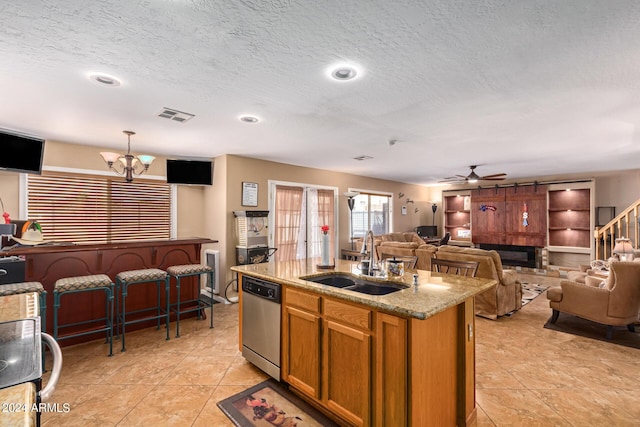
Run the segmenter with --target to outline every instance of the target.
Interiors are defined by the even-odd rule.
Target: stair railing
[[[639,221],[640,203],[640,198],[605,225],[601,227],[595,227],[594,236],[596,240],[596,259],[607,260],[613,253],[616,238],[625,237],[630,239],[633,247],[637,250],[640,237]]]

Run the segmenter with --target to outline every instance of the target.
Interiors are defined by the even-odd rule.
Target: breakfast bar
[[[57,280],[68,277],[101,274],[106,274],[113,280],[119,272],[130,270],[155,268],[165,270],[170,266],[200,263],[201,245],[218,242],[207,238],[175,239],[92,244],[47,244],[30,247],[15,247],[0,253],[0,257],[15,256],[25,259],[24,281],[39,281],[47,292],[47,330],[51,331],[53,323],[53,290]],[[60,307],[59,315],[71,322],[103,318],[105,311],[104,299],[87,293],[69,296],[71,302]],[[151,284],[127,299],[127,308],[134,310],[148,307],[156,298],[155,286]],[[96,339],[102,335],[91,334],[65,341],[65,345]],[[152,326],[156,322],[141,322],[131,329],[137,329]],[[182,299],[198,297],[193,289],[184,286],[195,295],[183,294]],[[171,299],[175,300],[175,287],[172,287]]]
[[[475,335],[474,296],[496,285],[495,280],[472,278],[414,270],[396,278],[362,276],[356,261],[336,260],[335,269],[319,269],[317,258],[232,267],[244,289],[245,277],[280,286],[281,300],[280,377],[291,390],[333,417],[339,424],[360,425],[419,425],[423,426],[470,425],[475,422]],[[243,289],[240,300],[241,325],[239,349],[243,350],[243,316],[250,315],[242,310],[247,296]],[[260,320],[254,317],[249,327],[258,327]]]

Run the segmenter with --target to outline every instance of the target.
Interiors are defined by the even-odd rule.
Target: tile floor
[[[172,322],[172,339],[165,342],[163,330],[148,329],[127,334],[127,351],[122,354],[114,344],[114,357],[107,357],[107,348],[101,341],[63,348],[64,360],[63,372],[53,401],[71,405],[68,413],[44,413],[42,419],[43,426],[227,426],[232,425],[218,409],[216,402],[266,379],[265,375],[244,360],[237,350],[237,305],[216,304],[215,309],[215,329],[208,329],[208,321],[185,320],[181,324],[181,338],[174,338],[175,326]],[[543,325],[551,314],[543,293],[515,315],[494,321],[477,318],[477,386],[478,426],[640,426],[640,351],[629,348],[543,329]],[[543,276],[521,274],[521,280],[533,283],[557,284],[560,280]]]

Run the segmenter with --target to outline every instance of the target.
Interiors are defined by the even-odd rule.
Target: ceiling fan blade
[[[505,179],[506,175],[506,173],[497,173],[499,174],[495,174],[487,175],[480,178],[482,179],[488,180],[495,179]]]
[[[463,178],[462,179],[458,177],[448,177],[438,181],[440,183],[463,183],[467,181]]]

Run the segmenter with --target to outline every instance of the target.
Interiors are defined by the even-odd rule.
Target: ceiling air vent
[[[365,155],[360,155],[362,156],[354,157],[355,160],[361,161],[366,160],[373,159],[373,157]]]
[[[169,119],[173,121],[180,122],[185,122],[189,120],[194,117],[194,114],[183,112],[173,109],[164,107],[162,111],[158,115],[158,117]]]

